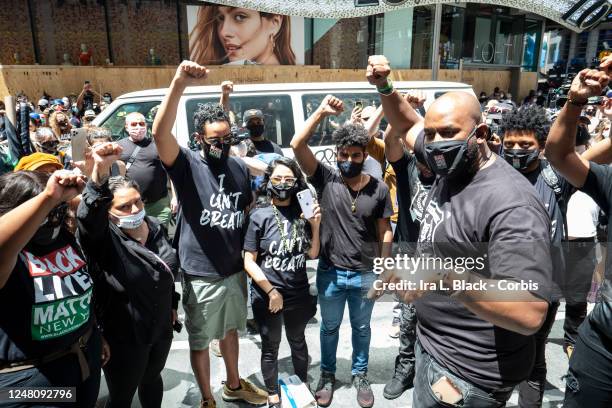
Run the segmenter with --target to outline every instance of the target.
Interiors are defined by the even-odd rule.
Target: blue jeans
[[[367,292],[375,280],[374,272],[361,272],[338,269],[320,260],[317,272],[317,287],[322,320],[320,327],[321,359],[321,370],[330,373],[336,373],[336,355],[339,337],[339,329],[343,319],[345,304],[348,303],[349,315],[352,331],[352,375],[367,372],[371,334],[370,323],[374,302],[366,297]]]
[[[460,378],[436,362],[434,358],[427,353],[422,347],[418,339],[415,346],[416,362],[416,371],[414,383],[413,400],[413,406],[421,408],[455,407],[472,408],[490,408],[505,407],[507,401],[510,397],[514,387],[509,387],[505,389],[490,393]],[[442,376],[446,376],[461,392],[463,399],[456,404],[442,402],[434,393],[431,386],[437,382]]]

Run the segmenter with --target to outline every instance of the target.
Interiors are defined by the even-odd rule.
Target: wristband
[[[386,87],[380,88],[377,87],[378,94],[379,93],[385,96],[391,95],[394,91],[394,89],[392,81],[389,79],[386,81],[388,82]]]
[[[266,291],[266,295],[269,295],[272,291],[276,290],[275,286],[274,288],[273,286],[267,293]]]

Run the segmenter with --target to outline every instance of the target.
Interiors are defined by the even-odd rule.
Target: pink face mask
[[[134,126],[128,125],[127,130],[129,135],[132,140],[137,141],[135,142],[141,141],[145,138],[146,134],[146,126]]]

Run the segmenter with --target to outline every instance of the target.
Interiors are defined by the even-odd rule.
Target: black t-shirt
[[[167,176],[160,159],[158,153],[155,143],[152,139],[146,138],[139,142],[135,142],[128,138],[124,138],[117,143],[123,148],[121,159],[127,166],[128,160],[138,145],[142,148],[136,154],[134,162],[127,170],[127,176],[136,181],[141,190],[143,201],[148,204],[153,203],[168,195]]]
[[[543,204],[549,215],[551,222],[551,255],[553,263],[553,281],[563,287],[566,280],[565,271],[566,273],[564,251],[561,243],[567,240],[566,219],[567,204],[574,190],[573,186],[564,178],[559,174],[544,160],[540,160],[539,167],[534,171],[525,175],[529,181],[535,188]],[[551,186],[552,180],[548,182],[544,176],[544,171],[548,171],[556,180],[556,185]],[[563,295],[555,289],[554,299],[558,298]],[[558,196],[552,187],[560,189]]]
[[[250,215],[250,220],[245,239],[244,247],[245,251],[257,251],[257,263],[270,283],[278,289],[283,296],[285,305],[289,305],[309,295],[309,285],[306,270],[305,228],[297,226],[301,211],[294,206],[284,207],[278,207],[278,220],[284,230],[284,240],[282,240],[272,205],[254,210]],[[257,284],[253,284],[253,294],[267,300],[267,295]],[[296,229],[295,241],[293,239],[293,234],[294,224]]]
[[[350,190],[343,180],[338,170],[324,164],[320,163],[310,181],[317,191],[323,216],[320,229],[321,249],[321,258],[327,263],[339,268],[363,272],[372,271],[374,257],[379,256],[379,241],[377,231],[377,220],[391,217],[393,210],[388,187],[379,179],[372,177],[364,188],[359,192]],[[351,206],[354,199],[357,211],[353,214]]]
[[[485,279],[536,282],[539,288],[529,291],[540,298],[548,300],[552,271],[550,256],[550,223],[548,215],[533,186],[520,174],[501,158],[494,156],[495,160],[491,165],[478,171],[467,185],[449,184],[445,178],[438,178],[432,187],[421,225],[419,246],[432,246],[437,257],[482,257],[486,260],[484,269],[477,272]],[[469,381],[486,389],[494,389],[513,386],[526,379],[531,371],[535,355],[535,341],[533,336],[526,336],[498,327],[474,314],[456,299],[431,292],[415,302],[418,320],[417,332],[424,349],[443,366]]]
[[[534,171],[525,175],[530,182],[535,188],[543,203],[551,219],[551,242],[560,242],[566,240],[567,233],[565,226],[565,217],[566,205],[574,190],[573,186],[564,178],[559,174],[544,160],[540,160],[540,166]],[[543,169],[548,166],[550,171],[554,172],[554,177],[556,177],[557,185],[560,190],[558,198],[554,190],[547,182],[543,174]],[[559,199],[564,201],[565,208],[561,207]]]
[[[77,341],[89,327],[91,318],[90,308],[93,286],[85,260],[73,236],[64,229],[52,244],[43,246],[30,243],[21,251],[16,264],[6,284],[0,291],[0,362],[4,361],[13,362],[42,357],[53,352],[64,350]]]
[[[419,234],[420,224],[431,185],[423,185],[418,176],[418,170],[416,164],[416,157],[405,150],[403,157],[394,163],[390,163],[395,172],[397,180],[398,223],[394,240],[400,243],[402,248],[409,244],[408,248],[413,247],[413,244],[417,242]]]
[[[279,145],[271,141],[265,139],[257,141],[252,140],[252,141],[258,154],[267,153],[276,153],[282,156],[284,156],[282,149]]]
[[[610,361],[612,357],[612,255],[612,242],[607,242],[608,255],[606,259],[604,280],[598,294],[598,301],[593,310],[579,329],[579,335],[587,345],[604,356]],[[612,214],[612,167],[590,162],[590,169],[585,183],[581,190],[588,195],[608,214]],[[608,217],[608,231],[612,231],[612,217]]]
[[[187,274],[216,278],[227,277],[243,270],[242,250],[247,218],[246,210],[253,200],[248,170],[241,160],[229,157],[223,166],[210,166],[199,152],[181,148],[173,167],[168,169],[168,173],[175,187],[181,207],[178,229],[179,231],[178,250],[181,267]]]

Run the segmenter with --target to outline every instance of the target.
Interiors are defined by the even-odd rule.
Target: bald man
[[[121,159],[125,164],[128,177],[136,181],[141,189],[147,215],[157,218],[166,228],[171,218],[170,199],[168,189],[168,179],[167,174],[162,165],[155,142],[147,134],[148,127],[144,115],[138,112],[133,112],[125,116],[125,129],[128,136],[118,142],[123,149]]]
[[[430,190],[421,222],[418,243],[419,264],[409,269],[401,262],[385,270],[371,295],[381,295],[386,282],[414,283],[416,289],[397,292],[405,302],[414,302],[417,313],[416,371],[414,380],[413,405],[421,408],[447,406],[460,403],[462,407],[504,407],[514,387],[529,376],[535,357],[534,333],[541,327],[548,309],[552,270],[550,258],[550,220],[533,186],[507,163],[491,152],[487,144],[488,128],[482,121],[480,105],[473,94],[457,92],[446,93],[431,105],[423,120],[393,87],[388,77],[391,71],[385,56],[371,56],[366,77],[379,91],[385,115],[391,127],[388,137],[404,139],[406,146],[424,157],[437,177]]]

